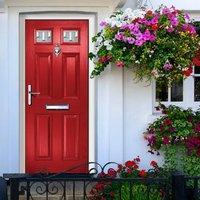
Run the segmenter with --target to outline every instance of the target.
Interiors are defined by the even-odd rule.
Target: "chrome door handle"
[[[32,85],[28,85],[28,105],[32,105],[32,95],[38,95],[41,93],[39,92],[32,92]]]

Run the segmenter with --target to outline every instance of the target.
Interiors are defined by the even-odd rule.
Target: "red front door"
[[[78,165],[88,162],[88,20],[26,20],[26,72],[26,130],[26,172],[32,173],[41,171],[52,172],[61,172]],[[71,172],[84,172],[88,169],[86,166]]]

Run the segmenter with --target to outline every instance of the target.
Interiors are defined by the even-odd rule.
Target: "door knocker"
[[[61,48],[59,44],[55,44],[57,45],[54,47],[54,52],[55,56],[59,56],[59,55],[61,52]]]

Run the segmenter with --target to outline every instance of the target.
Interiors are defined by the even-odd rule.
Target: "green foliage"
[[[165,163],[163,167],[168,171],[177,171],[182,172],[187,175],[194,176],[200,176],[200,157],[198,157],[195,155],[188,155],[186,147],[184,145],[180,145],[174,146],[175,145],[170,145],[162,148],[162,150],[164,153],[165,159]]]
[[[165,161],[164,168],[168,171],[179,171],[184,173],[188,175],[200,175],[200,111],[193,111],[190,109],[183,109],[177,106],[172,106],[172,105],[167,108],[163,105],[160,105],[159,109],[162,111],[164,115],[151,124],[149,126],[145,133],[145,137],[151,149],[150,152],[154,154],[154,151],[160,151],[164,153],[164,157]]]

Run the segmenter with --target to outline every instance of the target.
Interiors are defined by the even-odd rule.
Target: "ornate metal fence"
[[[29,175],[27,174],[5,174],[4,176],[7,180],[9,184],[9,198],[12,200],[17,200],[21,199],[28,200],[37,200],[39,196],[41,199],[50,200],[66,200],[70,199],[75,200],[107,200],[111,199],[116,200],[134,200],[132,199],[141,200],[167,200],[171,199],[171,189],[167,178],[133,178],[105,177],[97,176],[97,174],[103,174],[107,171],[108,167],[118,163],[109,163],[103,166],[103,167],[97,163],[89,163],[89,165],[96,166],[90,169],[88,174],[79,174],[69,173],[72,169],[60,174],[47,174],[41,173]]]

